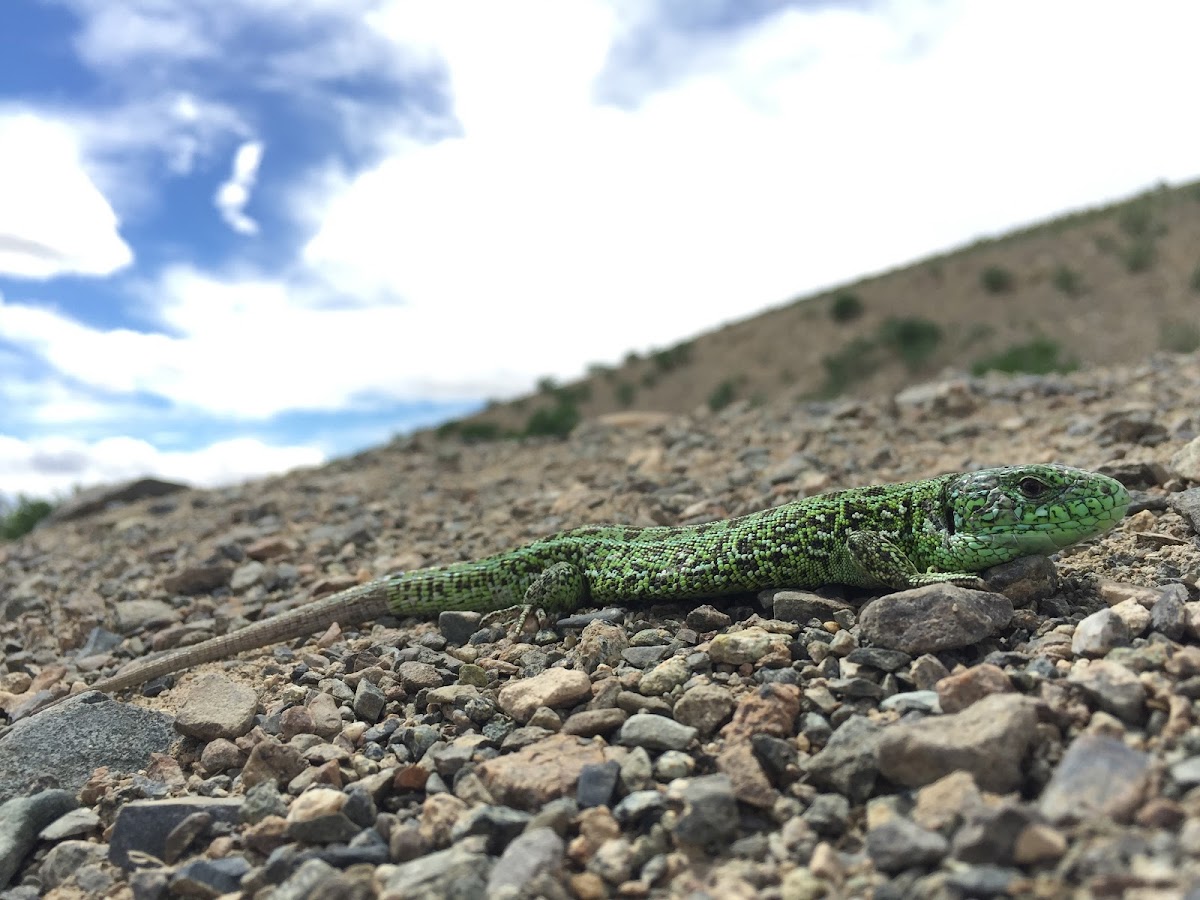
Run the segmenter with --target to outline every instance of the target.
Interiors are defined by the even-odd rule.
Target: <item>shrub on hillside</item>
[[[830,396],[839,394],[853,383],[867,377],[877,369],[879,364],[876,345],[873,341],[860,337],[850,341],[838,351],[822,358],[822,362],[826,375],[822,393]]]
[[[576,404],[570,398],[560,397],[553,406],[540,408],[532,413],[528,419],[523,434],[529,436],[566,437],[580,421],[581,415]]]
[[[1123,256],[1126,267],[1129,272],[1135,274],[1147,271],[1153,266],[1156,258],[1156,252],[1154,241],[1146,236],[1137,239],[1125,249]]]
[[[1078,360],[1063,357],[1060,345],[1054,340],[1039,337],[1022,344],[1015,344],[1003,351],[977,360],[972,367],[974,375],[981,375],[988,371],[997,371],[1011,373],[1045,374],[1053,372],[1068,372],[1078,368]]]
[[[626,407],[632,405],[636,394],[636,387],[632,383],[626,382],[620,382],[615,386],[614,393],[616,400],[621,406]]]
[[[1190,353],[1200,349],[1200,325],[1191,322],[1179,321],[1163,322],[1160,329],[1160,347],[1166,351],[1180,353]]]
[[[860,318],[864,311],[864,305],[858,295],[852,292],[841,292],[835,296],[830,307],[830,316],[835,322],[844,323]]]
[[[735,381],[732,379],[726,379],[717,385],[710,394],[707,401],[710,408],[714,413],[728,406],[736,397],[737,390]]]
[[[997,265],[991,265],[984,269],[980,276],[981,284],[988,293],[997,294],[1011,292],[1015,285],[1015,278],[1009,270]]]
[[[1076,297],[1083,293],[1083,287],[1081,279],[1078,273],[1064,265],[1060,265],[1056,269],[1053,276],[1053,283],[1056,289],[1067,296]]]
[[[651,358],[658,370],[665,373],[688,364],[691,360],[693,346],[691,342],[683,342],[673,347],[653,352]]]
[[[20,495],[14,505],[0,503],[0,540],[15,540],[30,532],[40,521],[50,514],[53,508],[52,504],[44,500],[36,500]]]
[[[911,317],[909,318],[890,318],[881,325],[879,335],[881,342],[893,349],[911,370],[919,369],[936,350],[943,337],[942,329],[937,323],[924,319]]]

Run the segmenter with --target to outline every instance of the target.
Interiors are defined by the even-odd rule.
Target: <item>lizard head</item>
[[[1124,486],[1110,477],[1066,466],[1046,464],[990,468],[958,476],[947,484],[945,496],[946,524],[954,529],[951,541],[958,555],[966,554],[978,568],[1028,555],[1049,554],[1075,543],[1108,531],[1124,516],[1131,499]]]

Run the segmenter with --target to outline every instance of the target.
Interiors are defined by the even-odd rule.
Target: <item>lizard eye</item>
[[[1018,487],[1023,496],[1028,499],[1037,499],[1046,491],[1047,485],[1039,479],[1032,477],[1025,477],[1019,482]]]

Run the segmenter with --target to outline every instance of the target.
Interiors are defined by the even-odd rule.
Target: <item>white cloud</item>
[[[163,451],[144,440],[130,437],[108,437],[94,442],[65,438],[45,438],[26,440],[0,434],[0,495],[40,497],[66,496],[75,486],[115,482],[138,477],[155,476],[199,486],[215,486],[304,466],[319,465],[325,458],[316,448],[300,446],[272,446],[252,437],[222,441],[191,451]]]
[[[84,166],[75,133],[63,123],[22,112],[0,110],[0,274],[40,279],[66,274],[108,275],[130,264],[134,255],[119,233],[117,215]]]
[[[236,151],[233,162],[231,177],[218,188],[214,202],[227,224],[236,232],[249,235],[258,234],[258,223],[245,214],[245,208],[248,202],[256,180],[264,149],[262,142],[250,141],[242,144]]]
[[[345,410],[378,399],[502,397],[529,387],[539,375],[572,376],[592,361],[613,361],[631,349],[666,344],[789,298],[1072,207],[1090,205],[1165,179],[1196,177],[1199,127],[1187,112],[1200,69],[1193,47],[1200,6],[1148,6],[1135,16],[1095,3],[1016,4],[912,3],[790,9],[708,44],[692,58],[678,41],[653,59],[650,73],[623,81],[612,49],[638,29],[657,27],[643,5],[542,0],[507,4],[461,2],[358,4],[348,11],[389,39],[396,58],[445,71],[456,122],[364,117],[392,152],[368,171],[345,173],[329,166],[294,193],[295,220],[313,224],[315,234],[294,267],[268,277],[234,268],[208,272],[181,265],[164,271],[144,289],[145,316],[161,322],[161,334],[92,328],[34,304],[0,303],[0,336],[49,363],[63,378],[116,395],[155,394],[186,410],[250,420],[293,409]],[[248,228],[245,210],[259,162],[249,128],[235,109],[184,94],[146,104],[142,122],[184,171],[231,136],[243,143],[225,201],[234,227]],[[152,22],[128,40],[94,45],[109,66],[170,59],[177,34]],[[151,19],[183,8],[205,35],[194,51],[212,56],[217,22],[198,6],[137,2],[127,6]],[[135,130],[117,122],[107,134],[97,118],[80,127],[89,147],[124,148]],[[41,421],[86,413],[88,400],[67,396],[47,405]],[[318,76],[354,71],[354,54],[341,51]],[[323,15],[337,16],[336,4],[317,4]]]
[[[602,3],[535,2],[519,4],[395,4],[381,22],[398,41],[436,47],[445,61],[461,134],[438,142],[401,144],[390,158],[313,198],[306,219],[321,222],[304,258],[337,285],[391,290],[409,301],[404,333],[439,345],[455,365],[437,367],[447,383],[502,358],[519,362],[526,373],[572,374],[590,360],[610,360],[632,346],[671,342],[773,303],[1041,217],[1200,172],[1195,154],[1200,128],[1187,114],[1200,63],[1188,45],[1200,25],[1200,6],[1152,6],[1135,16],[1096,4],[888,4],[868,9],[792,9],[748,29],[706,55],[702,65],[621,109],[595,101],[611,44],[627,25]]]

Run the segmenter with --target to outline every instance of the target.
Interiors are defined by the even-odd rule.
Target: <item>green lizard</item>
[[[1026,465],[944,475],[929,479],[825,493],[737,518],[690,526],[641,528],[592,524],[576,528],[482,559],[396,574],[344,591],[242,629],[142,663],[92,686],[100,691],[116,691],[173,672],[321,630],[334,623],[349,625],[384,615],[431,616],[447,610],[493,612],[517,605],[565,613],[588,604],[680,600],[748,592],[773,587],[814,587],[830,583],[898,590],[942,582],[981,588],[983,582],[971,573],[1024,556],[1047,554],[1109,530],[1123,517],[1131,499],[1122,485],[1107,476],[1058,465]]]

